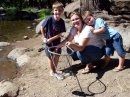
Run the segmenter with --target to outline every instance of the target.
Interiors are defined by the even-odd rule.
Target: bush
[[[51,10],[49,9],[41,9],[40,11],[39,9],[38,16],[40,20],[44,19],[50,15],[51,14]]]
[[[22,11],[25,11],[29,13],[34,12],[32,13],[37,13],[38,9],[36,8],[29,7],[27,8],[22,9]]]
[[[5,20],[15,20],[16,16],[16,14],[18,11],[19,10],[15,7],[8,7],[10,8],[6,8],[6,13]]]
[[[18,9],[14,7],[10,7],[6,9],[6,13],[7,15],[11,15],[11,16],[16,14],[18,10],[16,10]]]

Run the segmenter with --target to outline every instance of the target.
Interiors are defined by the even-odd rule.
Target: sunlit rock
[[[9,81],[3,81],[1,82],[0,83],[0,97],[16,97],[17,95],[18,90],[18,86],[15,84]],[[5,96],[6,95],[8,96]]]
[[[11,44],[7,42],[6,42],[0,42],[0,47],[5,46],[7,46]]]
[[[22,66],[29,62],[30,57],[26,54],[26,52],[27,48],[17,48],[13,49],[8,55],[8,59],[9,58],[13,60],[15,60],[18,65],[18,66]]]

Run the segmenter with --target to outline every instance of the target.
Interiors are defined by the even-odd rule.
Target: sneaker
[[[57,70],[56,71],[56,72],[62,74],[64,72]]]
[[[63,73],[63,75],[66,77],[74,75],[73,74],[73,72],[69,70],[65,70]]]
[[[63,80],[64,78],[64,76],[62,74],[58,73],[54,73],[54,76],[59,80]]]

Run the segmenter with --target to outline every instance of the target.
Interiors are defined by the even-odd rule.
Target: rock
[[[80,0],[78,0],[76,1],[71,3],[67,5],[64,9],[64,14],[66,18],[68,18],[71,12],[76,11],[74,10],[79,10],[80,6]]]
[[[30,26],[26,27],[29,29],[32,29],[32,27]]]
[[[27,36],[22,37],[26,40],[30,38]]]
[[[112,10],[115,11],[116,13],[125,13],[126,14],[130,13],[130,6],[129,5],[130,4],[130,0],[114,0],[113,5],[114,5],[115,9]],[[116,10],[115,10],[116,9]]]
[[[16,61],[19,67],[23,66],[24,65],[29,62],[30,58],[30,57],[25,54],[23,55],[22,55],[16,59]]]
[[[15,60],[19,57],[25,53],[25,51],[23,51],[27,48],[17,48],[13,49],[8,55],[8,59],[9,58],[13,60]]]
[[[124,48],[127,53],[130,53],[130,44],[128,45],[129,44],[125,45],[124,44]]]
[[[11,44],[7,42],[6,42],[0,42],[0,47],[5,46],[7,46]]]
[[[35,31],[38,35],[39,34],[41,29],[41,25],[44,20],[44,19],[41,21],[40,22],[36,27]]]
[[[15,60],[19,67],[24,65],[29,62],[30,57],[26,54],[26,49],[28,48],[17,48],[13,49],[8,55],[8,59],[9,58],[13,60]]]
[[[8,95],[6,97],[16,97],[17,95],[18,90],[18,86],[15,84],[9,81],[3,81],[1,82],[0,83],[0,97],[5,97],[5,95]]]
[[[1,52],[3,49],[0,49]]]

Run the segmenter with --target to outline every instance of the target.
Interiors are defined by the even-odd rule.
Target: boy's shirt
[[[117,33],[118,32],[114,30],[108,26],[106,22],[102,19],[101,18],[97,18],[95,21],[94,27],[95,29],[99,29],[101,27],[105,27],[106,31],[104,33],[100,34],[99,35],[100,38],[105,40],[109,39]]]
[[[65,23],[63,19],[58,20],[60,21],[55,20],[53,15],[51,16],[50,16],[46,19],[45,20],[42,24],[41,26],[45,29],[45,37],[48,39],[63,32],[66,32]],[[51,46],[55,46],[59,44],[61,39],[59,38],[55,40],[49,45]]]

